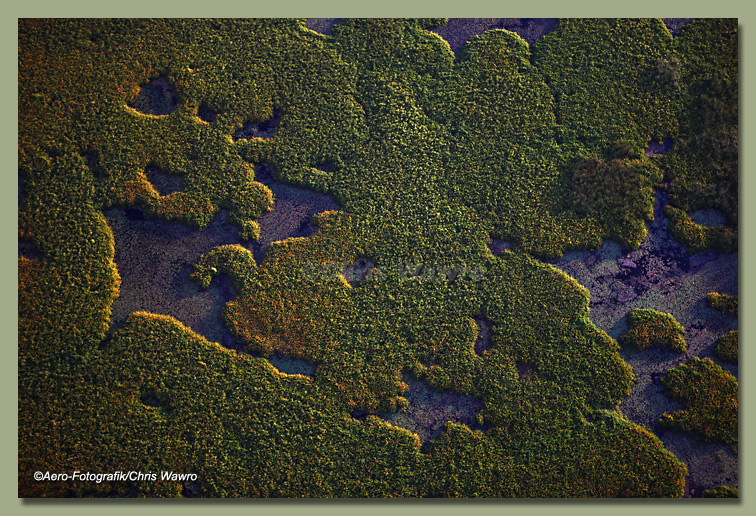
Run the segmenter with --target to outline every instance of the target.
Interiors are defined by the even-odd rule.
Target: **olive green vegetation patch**
[[[734,363],[738,363],[738,330],[733,330],[718,339],[715,344],[714,354],[722,360]]]
[[[731,253],[737,250],[737,234],[731,227],[710,227],[695,223],[688,213],[669,204],[664,210],[664,214],[670,219],[670,231],[675,239],[685,244],[688,252],[693,253],[701,253],[710,248],[714,248],[723,253]]]
[[[680,353],[686,353],[686,344],[683,337],[685,330],[671,315],[648,309],[634,309],[627,316],[628,331],[619,338],[620,343],[627,346],[632,346],[641,351],[653,347],[665,347]]]
[[[605,219],[609,236],[625,248],[637,248],[646,236],[645,221],[654,221],[653,211],[655,198],[653,187],[661,183],[663,174],[654,164],[638,160],[617,160],[605,161],[595,157],[583,159],[577,166],[574,179],[577,201],[576,211],[584,210],[598,219]]]
[[[570,278],[531,257],[558,257],[567,249],[597,248],[609,237],[629,248],[638,246],[651,219],[654,188],[669,181],[671,210],[719,209],[728,216],[728,226],[694,244],[734,250],[737,230],[732,108],[738,104],[733,72],[735,21],[694,20],[674,41],[659,20],[565,20],[531,48],[515,34],[497,29],[474,38],[455,57],[443,39],[427,30],[444,20],[343,20],[328,37],[305,29],[302,20],[37,20],[19,21],[19,172],[25,198],[19,207],[19,238],[39,251],[40,258],[19,258],[19,493],[23,496],[99,495],[184,496],[471,496],[682,496],[686,469],[652,434],[622,418],[615,408],[629,393],[634,375],[619,356],[617,344],[588,320],[588,293]],[[270,190],[255,180],[255,164],[271,165],[278,180],[330,194],[342,209],[318,215],[316,236],[272,243],[260,264],[239,244],[210,250],[195,266],[193,277],[204,288],[219,274],[228,274],[237,296],[224,309],[225,323],[250,353],[227,351],[166,317],[136,313],[116,333],[107,333],[111,307],[121,288],[111,234],[102,210],[139,204],[147,215],[200,228],[225,209],[243,241],[260,238],[259,216],[276,205]],[[416,436],[371,416],[360,422],[349,416],[356,409],[371,412],[400,410],[406,405],[404,371],[436,388],[475,396],[483,402],[484,433],[452,424],[422,451]],[[34,483],[29,474],[36,470],[124,470],[197,471],[199,484],[190,488],[173,483],[101,484]],[[315,363],[314,378],[279,374],[266,359],[276,352]],[[375,265],[362,282],[350,286],[341,271],[360,258]],[[649,141],[667,137],[677,141],[670,155],[647,158],[642,151]],[[476,354],[477,317],[491,323],[491,350]],[[154,168],[180,180],[180,190],[166,193],[149,179]],[[491,237],[512,241],[515,250],[493,258],[486,245]]]
[[[31,384],[23,404],[21,490],[27,496],[64,496],[70,493],[81,496],[123,495],[136,488],[140,496],[182,496],[181,482],[35,483],[29,474],[35,470],[76,470],[84,466],[91,471],[169,471],[197,473],[200,495],[214,497],[327,497],[416,496],[420,494],[413,478],[420,464],[419,444],[415,435],[396,431],[378,420],[360,423],[346,416],[341,405],[325,398],[320,389],[304,377],[279,374],[266,360],[235,353],[202,339],[169,317],[140,313],[132,315],[123,328],[116,332],[89,368],[80,370],[69,378],[62,371],[51,374],[46,382]],[[67,439],[44,428],[51,420],[77,434]],[[52,404],[41,390],[62,389],[63,404]],[[31,453],[40,445],[44,453]]]
[[[230,351],[199,337],[169,317],[136,312],[92,358],[91,366],[27,375],[27,394],[21,402],[20,491],[27,496],[149,496],[172,497],[186,495],[186,486],[180,482],[34,482],[31,475],[35,471],[175,471],[197,473],[197,488],[203,497],[269,497],[562,496],[670,496],[683,494],[685,468],[651,434],[619,417],[615,411],[596,411],[589,420],[560,411],[571,410],[557,399],[542,400],[532,407],[542,421],[545,438],[552,431],[559,435],[537,443],[550,447],[544,451],[535,443],[504,440],[452,424],[425,454],[416,435],[370,416],[363,422],[349,417],[349,407],[303,376],[280,374],[264,359]],[[558,409],[570,424],[556,423],[550,411]],[[638,469],[635,459],[659,468]],[[45,394],[52,389],[60,393],[60,399]],[[51,430],[49,422],[54,420],[58,430]]]
[[[276,350],[318,364],[316,378],[322,387],[347,400],[354,409],[381,412],[403,405],[401,374],[407,368],[439,389],[449,389],[487,399],[519,387],[514,365],[521,362],[530,366],[530,381],[540,376],[541,388],[558,389],[578,405],[587,402],[589,406],[613,406],[629,393],[632,372],[618,357],[616,345],[587,319],[587,294],[573,279],[520,253],[506,253],[486,263],[477,277],[461,276],[451,281],[444,276],[404,278],[394,271],[370,275],[354,289],[339,275],[313,274],[310,266],[316,259],[327,233],[323,231],[310,240],[298,240],[276,245],[267,266],[258,267],[248,259],[246,268],[233,269],[225,263],[240,264],[230,254],[250,254],[237,247],[218,248],[198,262],[195,274],[204,275],[212,262],[217,274],[228,272],[234,285],[243,285],[238,298],[227,305],[224,313],[231,332],[252,351],[268,356]],[[473,349],[478,330],[473,318],[483,313],[493,326],[492,351],[479,357]],[[590,373],[595,367],[605,371],[605,382],[596,382]],[[340,271],[342,264],[334,260],[323,265],[323,270]],[[537,323],[543,318],[554,321],[548,330]],[[513,411],[514,407],[507,403],[501,410]],[[567,356],[571,357],[569,367],[561,362]],[[491,415],[503,421],[513,416]],[[219,258],[223,253],[229,256],[223,264]],[[296,246],[296,252],[282,250]]]
[[[711,360],[694,357],[686,364],[678,366],[667,373],[661,380],[668,392],[668,396],[680,400],[686,405],[685,409],[669,414],[664,414],[658,422],[663,426],[686,432],[694,432],[706,441],[720,441],[730,445],[737,451],[738,437],[738,382],[733,376]]]
[[[713,293],[709,293],[706,298],[709,306],[726,315],[737,317],[738,315],[738,298],[727,294]]]
[[[574,19],[559,21],[555,30],[545,36],[533,46],[533,64],[541,71],[558,104],[556,115],[561,130],[559,136],[563,143],[589,153],[605,151],[609,142],[626,142],[639,151],[645,148],[651,136],[655,139],[677,133],[678,120],[675,112],[677,95],[656,78],[658,61],[671,54],[672,38],[660,19],[629,20],[623,19],[605,19],[599,20]]]
[[[734,252],[737,248],[738,200],[738,85],[738,36],[736,19],[717,19],[687,25],[674,40],[672,47],[679,62],[679,79],[678,88],[680,99],[676,106],[680,128],[674,147],[662,160],[670,183],[668,216],[672,235],[695,253],[712,246],[725,253]],[[716,208],[724,214],[728,224],[725,228],[704,227],[692,222],[687,214],[703,208]]]
[[[704,497],[709,498],[738,498],[739,496],[737,487],[729,486],[718,486],[711,489],[707,489],[704,493]]]

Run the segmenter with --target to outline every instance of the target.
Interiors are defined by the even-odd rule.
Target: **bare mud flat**
[[[714,209],[701,209],[703,210],[698,210],[690,214],[692,220],[696,223],[704,226],[715,227],[722,227],[726,225],[727,221],[725,216],[721,211]]]
[[[165,116],[171,113],[176,107],[178,103],[176,91],[171,84],[167,76],[162,76],[151,80],[141,86],[136,97],[129,102],[128,106],[143,114],[157,116]]]
[[[304,360],[288,357],[280,353],[274,353],[269,359],[273,366],[281,372],[292,375],[300,375],[310,377],[312,377],[315,371],[316,366]]]
[[[339,209],[339,205],[328,195],[285,184],[275,180],[273,169],[269,165],[261,164],[256,166],[255,181],[262,183],[272,191],[274,196],[274,204],[271,210],[263,214],[257,221],[260,225],[261,232],[259,241],[251,243],[249,247],[253,252],[257,262],[261,264],[266,249],[272,242],[294,237],[310,237],[315,233],[316,227],[311,220],[318,213]]]
[[[375,268],[375,264],[370,260],[361,258],[352,263],[347,265],[342,269],[342,274],[350,286],[354,287],[367,278],[371,271]]]
[[[494,239],[493,239],[491,243],[488,245],[489,249],[494,256],[498,256],[502,251],[510,249],[513,247],[512,243],[510,242]]]
[[[689,23],[694,19],[692,18],[663,18],[662,20],[672,35],[675,36],[679,33],[680,29]]]
[[[475,430],[486,430],[476,422],[476,414],[483,409],[483,402],[471,396],[466,396],[450,392],[439,393],[434,390],[423,381],[413,379],[410,375],[405,374],[403,381],[409,385],[409,391],[404,394],[409,403],[407,410],[391,413],[381,413],[377,415],[391,424],[410,430],[418,435],[422,444],[425,445],[440,436],[447,422],[463,424]]]
[[[225,222],[225,213],[218,216],[203,230],[198,231],[178,223],[170,223],[159,220],[146,220],[140,208],[110,209],[105,214],[115,239],[115,262],[122,280],[120,295],[113,304],[111,323],[113,329],[119,327],[132,312],[141,311],[173,316],[188,327],[212,341],[220,343],[228,347],[237,347],[222,320],[222,307],[235,297],[227,277],[216,278],[207,290],[201,290],[189,277],[195,262],[205,253],[220,245],[239,243],[237,228]]]
[[[182,187],[182,176],[169,174],[165,172],[158,167],[150,164],[145,170],[145,174],[149,182],[162,197],[179,191]]]
[[[623,347],[622,357],[632,367],[637,379],[630,396],[619,405],[622,413],[631,420],[648,428],[661,438],[667,448],[688,465],[689,473],[686,496],[702,496],[704,490],[719,485],[738,485],[738,458],[726,444],[705,443],[690,435],[660,428],[657,422],[662,414],[684,408],[680,403],[667,397],[659,380],[666,372],[695,356],[711,358],[737,378],[738,366],[720,361],[713,356],[714,344],[717,338],[738,327],[738,321],[709,307],[705,298],[708,293],[715,292],[738,295],[738,254],[721,255],[715,251],[694,255],[687,253],[684,247],[672,239],[668,229],[668,222],[662,211],[667,198],[665,192],[659,192],[655,209],[655,221],[647,225],[648,235],[639,248],[629,253],[610,241],[594,252],[572,252],[550,263],[568,274],[588,289],[591,295],[590,316],[595,325],[616,339],[627,331],[626,316],[633,308],[649,308],[672,314],[686,329],[684,336],[689,351],[684,355],[669,350],[654,348],[640,352]]]
[[[650,141],[648,146],[644,153],[646,157],[651,157],[665,154],[673,147],[674,143],[672,139],[668,138],[665,138],[660,141]]]

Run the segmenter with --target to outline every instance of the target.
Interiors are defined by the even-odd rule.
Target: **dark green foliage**
[[[739,496],[737,487],[729,486],[718,486],[707,490],[703,493],[705,498],[738,498]]]
[[[195,266],[191,277],[202,288],[208,288],[213,277],[226,272],[231,279],[234,289],[239,293],[245,290],[250,282],[250,275],[256,266],[252,252],[239,245],[218,246],[211,252],[203,256]]]
[[[638,160],[613,160],[609,162],[594,157],[584,159],[577,165],[573,179],[577,200],[576,212],[584,211],[597,219],[602,220],[605,227],[609,228],[609,236],[628,249],[638,247],[646,235],[645,220],[653,221],[653,208],[655,197],[653,188],[662,181],[662,172],[652,164]],[[627,144],[618,144],[611,150],[615,154],[632,152]]]
[[[718,339],[715,344],[714,354],[722,360],[734,363],[738,363],[738,330],[733,330]]]
[[[200,496],[420,497],[425,496],[682,496],[686,468],[652,435],[615,411],[634,380],[614,341],[588,321],[588,293],[567,276],[527,255],[557,257],[567,248],[596,248],[608,237],[632,248],[641,242],[662,168],[672,179],[673,211],[698,209],[689,194],[699,188],[730,217],[733,209],[732,69],[713,75],[733,27],[697,20],[674,44],[659,20],[564,20],[532,49],[512,32],[492,31],[470,40],[456,61],[446,42],[426,30],[442,20],[344,20],[328,38],[305,29],[301,20],[20,20],[19,25],[19,165],[27,199],[19,209],[19,236],[37,247],[42,259],[19,258],[19,483],[21,496],[103,495],[180,496],[182,485],[158,482],[129,485],[34,483],[29,474],[36,470],[180,470],[198,472]],[[254,179],[254,165],[270,164],[278,180],[332,194],[342,209],[317,216],[315,236],[272,243],[259,265],[242,246],[225,246],[209,251],[195,266],[194,279],[204,288],[219,274],[228,274],[238,297],[225,306],[225,322],[250,353],[225,350],[165,317],[135,313],[115,334],[108,335],[110,308],[119,288],[112,238],[101,210],[138,203],[148,215],[202,227],[225,208],[243,240],[259,237],[258,217],[274,203],[270,191]],[[473,395],[482,401],[486,433],[453,424],[422,454],[416,436],[372,417],[360,422],[349,415],[356,407],[371,413],[405,407],[403,374],[406,370],[438,389]],[[317,364],[313,379],[278,374],[264,357],[276,352]],[[648,140],[679,135],[691,141],[675,155],[652,164],[641,153]],[[181,178],[181,190],[161,197],[144,174],[149,165]],[[376,266],[361,283],[351,287],[340,272],[359,257]],[[491,349],[480,357],[474,352],[476,316],[491,324]],[[133,99],[145,89],[169,102],[151,114]],[[493,237],[514,241],[515,251],[492,257],[485,244]],[[695,134],[708,116],[705,146],[718,164],[693,151]],[[735,245],[731,226],[719,237],[704,236],[698,246]],[[683,108],[701,100],[704,118],[688,118]]]
[[[153,79],[141,86],[139,92],[136,97],[127,103],[128,106],[144,114],[159,116],[167,115],[175,109],[176,103],[176,95],[167,77],[163,76],[158,78]]]
[[[639,149],[645,148],[650,135],[661,136],[675,132],[677,125],[674,97],[665,89],[660,89],[654,78],[659,60],[667,57],[673,40],[660,19],[604,19],[600,20],[572,19],[559,21],[557,28],[535,44],[533,50],[533,62],[543,75],[557,102],[557,123],[562,126],[561,139],[565,144],[583,148],[588,156],[603,149],[608,142],[626,141]]]
[[[68,357],[89,353],[106,335],[111,304],[118,293],[120,281],[113,262],[113,239],[103,214],[92,207],[93,179],[80,157],[45,159],[38,156],[34,176],[27,175],[25,186],[28,192],[19,221],[19,239],[31,241],[44,257],[43,261],[19,258],[19,332],[23,337],[19,342],[19,367],[35,363],[41,368],[46,361],[48,366]]]
[[[696,20],[687,25],[675,39],[673,47],[680,64],[680,101],[677,106],[680,132],[672,152],[664,157],[665,168],[671,182],[669,200],[671,205],[681,212],[670,214],[671,229],[675,238],[684,243],[693,251],[700,251],[708,247],[715,247],[722,252],[733,252],[737,249],[738,195],[738,43],[737,20],[733,19]],[[704,208],[715,208],[726,215],[728,228],[696,228],[685,214]]]
[[[423,462],[414,434],[395,431],[378,421],[362,424],[345,416],[344,406],[323,396],[319,388],[306,379],[277,373],[267,360],[234,353],[198,337],[170,318],[141,313],[133,315],[86,370],[50,374],[42,385],[42,376],[31,376],[21,410],[20,491],[26,496],[64,496],[70,492],[83,496],[122,495],[135,488],[141,496],[181,497],[182,485],[175,482],[115,483],[35,483],[30,476],[34,470],[145,471],[196,472],[201,496],[218,497],[333,497],[418,496],[413,478]],[[54,404],[43,392],[54,388],[66,403]],[[54,421],[70,438],[49,430],[48,421]],[[149,393],[156,401],[145,403],[144,394]]]
[[[606,151],[606,156],[610,159],[620,160],[625,159],[636,159],[640,157],[638,150],[631,142],[625,141],[616,141],[611,144]]]
[[[559,428],[559,439],[543,441],[551,450],[513,448],[479,432],[452,425],[427,454],[421,453],[416,435],[369,416],[363,423],[348,417],[346,406],[304,377],[279,374],[266,360],[231,352],[194,335],[191,331],[167,317],[136,313],[84,370],[66,370],[30,376],[21,408],[20,489],[27,496],[83,496],[124,495],[133,490],[142,496],[181,497],[182,483],[170,482],[39,483],[31,480],[32,471],[87,468],[98,471],[185,471],[198,473],[200,495],[218,497],[414,497],[424,495],[469,496],[668,496],[681,492],[685,469],[647,432],[617,416],[596,415],[596,424],[578,417],[571,428]],[[633,457],[664,467],[636,469]],[[54,388],[66,403],[55,403],[45,393]],[[49,429],[48,421],[55,421],[63,435]],[[532,454],[530,459],[514,458],[523,453]]]
[[[686,344],[683,336],[685,329],[671,315],[648,309],[633,309],[627,316],[628,331],[619,338],[620,343],[626,346],[632,346],[641,351],[653,347],[665,347],[680,353],[686,353]]]
[[[734,317],[738,317],[738,298],[727,294],[713,293],[707,294],[707,301],[709,306],[722,313]]]
[[[687,364],[676,367],[667,373],[661,380],[668,392],[668,396],[680,400],[686,405],[685,409],[669,414],[664,414],[659,422],[663,426],[686,432],[694,432],[704,440],[725,442],[737,450],[738,436],[738,382],[733,376],[709,359],[701,359],[694,357]]]
[[[655,78],[662,84],[667,87],[673,89],[678,89],[680,84],[680,70],[681,66],[679,60],[675,55],[668,58],[660,58],[657,62]]]

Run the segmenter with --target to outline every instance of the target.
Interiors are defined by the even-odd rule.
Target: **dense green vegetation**
[[[551,420],[544,421],[565,440],[550,445],[556,449],[521,448],[461,426],[451,426],[428,453],[421,453],[417,436],[372,416],[361,422],[350,417],[344,402],[325,393],[317,383],[303,377],[278,373],[267,360],[233,352],[200,338],[171,318],[137,312],[107,343],[90,366],[50,371],[44,383],[28,383],[20,422],[24,432],[21,441],[20,487],[25,496],[81,496],[126,495],[135,491],[144,496],[180,496],[182,483],[161,482],[47,483],[30,480],[33,470],[72,471],[85,466],[94,471],[197,472],[203,496],[365,497],[390,496],[614,496],[620,494],[640,496],[665,496],[681,490],[683,467],[673,459],[649,433],[609,412],[596,412],[592,423],[582,418],[566,427]],[[643,471],[633,464],[638,461],[668,466],[656,471]],[[65,405],[50,397],[51,388],[58,392]],[[551,400],[538,409],[559,408]],[[56,431],[50,432],[48,422],[55,421]],[[554,452],[566,460],[553,461]]]
[[[709,248],[714,248],[726,253],[735,252],[737,244],[737,234],[730,228],[704,226],[695,222],[687,212],[668,204],[663,211],[670,221],[670,231],[674,238],[685,244],[688,251],[692,253],[700,253]]]
[[[627,346],[632,346],[641,351],[653,347],[665,347],[680,353],[686,353],[686,344],[683,337],[685,330],[671,315],[648,309],[634,309],[627,316],[628,331],[619,338],[620,343]]]
[[[42,258],[19,258],[19,492],[21,496],[101,495],[180,496],[189,488],[173,482],[100,484],[33,482],[33,471],[196,471],[200,496],[482,496],[487,497],[682,496],[686,469],[650,432],[624,419],[616,409],[634,379],[615,342],[588,320],[588,293],[573,280],[533,257],[556,257],[569,248],[597,248],[607,237],[636,248],[652,215],[653,188],[670,176],[672,208],[738,210],[730,189],[693,206],[689,192],[722,184],[733,149],[724,148],[714,172],[690,143],[671,156],[646,158],[642,152],[650,138],[694,138],[699,123],[711,124],[711,142],[733,130],[730,117],[734,22],[695,21],[674,42],[660,20],[565,20],[531,49],[515,34],[496,30],[471,39],[456,59],[443,39],[426,30],[443,20],[344,20],[326,38],[291,20],[25,20],[19,21],[19,174],[26,199],[19,207],[19,237],[35,245]],[[225,322],[248,352],[228,351],[164,316],[136,312],[115,334],[108,334],[109,313],[120,286],[111,233],[101,212],[109,207],[140,205],[147,215],[202,228],[224,208],[242,240],[259,238],[258,217],[274,203],[270,190],[255,180],[255,164],[271,164],[278,180],[332,194],[342,209],[318,215],[316,236],[273,243],[261,264],[240,244],[212,249],[196,264],[193,278],[204,288],[219,274],[227,274],[238,296],[225,307]],[[401,410],[406,404],[404,370],[436,387],[481,398],[483,432],[452,424],[423,451],[415,435],[371,415],[361,422],[351,413]],[[313,379],[278,373],[265,358],[277,351],[318,365]],[[144,173],[150,165],[181,178],[181,191],[161,196]],[[373,274],[353,288],[341,274],[343,267],[362,257],[376,264]],[[171,87],[170,109],[145,109],[139,87],[158,81],[150,96]],[[475,354],[476,316],[491,323],[491,350]],[[700,84],[721,63],[723,78],[699,110]],[[485,246],[491,237],[513,241],[515,249],[494,258]],[[241,131],[242,127],[270,122],[274,129]],[[725,114],[712,123],[709,112]]]
[[[578,207],[597,217],[603,217],[608,222],[608,236],[627,248],[634,248],[640,245],[646,234],[645,220],[653,220],[654,193],[652,187],[662,182],[662,172],[652,164],[638,160],[613,160],[608,162],[595,157],[583,159],[577,166],[574,178]]]
[[[707,489],[704,494],[704,497],[709,498],[739,498],[738,488],[730,486],[718,486],[711,489]]]
[[[714,352],[717,357],[727,362],[738,363],[738,330],[733,330],[718,339],[716,343]]]
[[[738,315],[738,298],[727,294],[713,293],[707,294],[707,301],[710,307],[726,315],[737,317]]]
[[[738,383],[736,379],[711,360],[693,357],[688,363],[677,367],[668,372],[661,380],[670,397],[681,400],[687,407],[682,410],[663,415],[659,422],[664,426],[686,432],[695,432],[704,440],[725,442],[737,450],[738,436]]]
[[[676,105],[679,133],[672,151],[662,159],[670,183],[669,196],[670,203],[665,212],[670,218],[672,235],[697,253],[713,246],[722,252],[733,252],[737,249],[738,199],[738,38],[737,25],[731,20],[722,19],[686,25],[673,43],[674,55],[679,64],[678,91],[681,99]],[[724,227],[704,227],[690,220],[688,213],[705,208],[720,209],[729,224]]]

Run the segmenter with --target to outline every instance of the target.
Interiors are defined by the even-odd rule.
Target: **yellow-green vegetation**
[[[570,278],[534,258],[559,256],[565,249],[596,248],[609,237],[630,248],[639,245],[652,214],[653,189],[669,173],[678,209],[713,207],[729,213],[714,194],[693,207],[685,185],[718,188],[727,166],[709,167],[708,156],[684,146],[673,158],[645,158],[642,151],[650,139],[693,137],[702,77],[720,64],[725,78],[710,101],[714,113],[733,99],[729,70],[736,21],[695,20],[674,42],[660,20],[565,20],[531,48],[516,35],[499,29],[471,39],[456,60],[445,41],[426,29],[444,20],[343,20],[328,38],[306,29],[302,20],[39,20],[19,20],[19,168],[26,199],[19,208],[19,236],[38,248],[41,259],[19,258],[19,495],[24,496],[106,495],[177,496],[197,490],[201,496],[425,497],[430,496],[538,497],[683,496],[686,468],[652,434],[622,417],[616,407],[628,394],[634,378],[615,342],[588,320],[588,293]],[[149,216],[203,227],[224,208],[244,241],[261,235],[257,218],[274,204],[270,190],[255,180],[255,164],[270,164],[278,180],[331,194],[342,209],[318,215],[316,236],[273,243],[261,264],[240,244],[208,250],[192,274],[202,288],[220,274],[228,274],[238,297],[225,306],[226,325],[251,353],[231,351],[205,340],[169,317],[137,312],[114,334],[108,334],[110,311],[120,283],[110,230],[102,213],[110,207],[140,205]],[[350,417],[354,409],[372,413],[405,407],[403,373],[407,370],[435,388],[475,396],[483,402],[484,433],[453,423],[422,452],[416,435],[369,415],[363,422]],[[33,471],[181,471],[199,474],[192,489],[175,482],[101,483],[33,482]],[[279,374],[265,358],[278,351],[316,364],[314,378]],[[180,191],[161,196],[146,177],[148,166],[182,178]],[[352,288],[340,272],[359,258],[376,264],[372,274]],[[479,316],[491,324],[491,349],[479,357],[474,350]],[[515,250],[493,257],[486,246],[491,237],[513,241]],[[150,111],[139,91],[148,85],[169,104]],[[676,59],[680,77],[666,73],[659,73],[659,60]]]
[[[28,382],[20,413],[20,491],[26,496],[100,496],[105,495],[180,496],[184,488],[180,482],[34,482],[33,471],[74,471],[84,466],[92,471],[197,472],[202,496],[275,497],[558,496],[667,496],[681,492],[684,469],[652,436],[613,413],[596,412],[592,423],[580,417],[568,426],[548,418],[549,427],[559,431],[562,439],[552,442],[553,449],[521,448],[461,426],[451,426],[429,453],[421,453],[417,435],[388,425],[372,415],[362,423],[348,416],[346,404],[306,378],[278,373],[267,360],[229,351],[196,335],[171,318],[136,312],[92,358],[91,366],[60,368],[47,374],[44,381]],[[635,461],[666,466],[654,471],[637,468]],[[544,411],[558,400],[540,402]],[[50,397],[50,389],[60,397]]]
[[[732,228],[724,227],[711,227],[697,224],[686,211],[669,205],[665,207],[664,213],[670,219],[670,231],[674,238],[685,244],[688,251],[692,253],[700,253],[710,248],[714,248],[724,253],[734,252],[737,248],[737,233]]]
[[[661,380],[671,398],[680,400],[686,405],[685,409],[669,414],[664,414],[660,420],[660,425],[686,432],[696,432],[703,440],[725,442],[737,450],[738,436],[738,382],[733,376],[711,360],[694,357],[686,364],[678,366],[667,373]]]
[[[655,77],[659,60],[673,53],[674,44],[671,36],[660,20],[627,20],[611,19],[597,20],[560,20],[556,28],[533,47],[533,63],[540,69],[558,104],[557,121],[561,126],[560,137],[564,144],[590,151],[606,152],[610,148],[606,143],[621,142],[641,153],[652,135],[660,137],[677,131],[676,95],[657,83]]]
[[[737,317],[738,315],[738,298],[727,294],[713,293],[709,293],[706,298],[709,306],[726,315]]]
[[[738,330],[733,330],[718,339],[715,345],[714,355],[722,360],[734,363],[738,363]]]
[[[739,496],[737,487],[729,486],[718,486],[714,488],[708,489],[704,492],[704,497],[709,498],[738,498]]]
[[[619,338],[620,343],[626,346],[632,346],[641,351],[653,347],[665,347],[680,353],[686,353],[686,345],[683,335],[685,331],[684,327],[678,323],[672,315],[648,309],[634,309],[627,316],[628,331]]]

